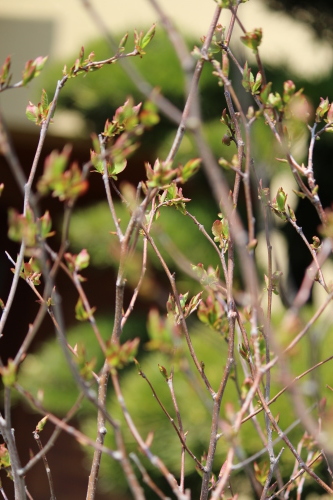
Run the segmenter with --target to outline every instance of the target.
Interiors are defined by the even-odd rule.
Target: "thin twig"
[[[147,377],[143,371],[139,367],[139,374],[142,378],[146,380],[157,402],[169,420],[177,434],[182,446],[187,452],[195,462],[199,469],[203,471],[205,469],[199,460],[195,456],[186,444],[185,437],[183,431],[181,427],[178,428],[174,420],[164,406],[157,394],[152,384]],[[178,418],[178,413],[177,416]]]
[[[55,429],[50,437],[48,441],[44,446],[43,449],[32,458],[29,461],[25,466],[21,468],[20,473],[21,476],[25,476],[30,469],[40,460],[42,459],[44,454],[48,452],[54,445],[56,441],[62,430],[60,427],[55,427]],[[63,420],[66,423],[72,418],[79,409],[83,398],[82,392],[77,399],[73,406],[68,412],[66,416]]]
[[[132,452],[128,455],[134,463],[135,463],[139,470],[142,476],[143,480],[151,489],[151,490],[155,492],[157,496],[163,500],[171,500],[169,497],[165,496],[165,495],[158,487],[151,478],[144,467],[136,454]]]
[[[191,356],[198,371],[208,390],[213,398],[215,397],[215,392],[211,386],[208,379],[205,374],[203,365],[199,362],[194,349],[192,343],[188,330],[185,319],[182,313],[182,310],[179,299],[179,294],[177,290],[174,278],[151,236],[147,232],[143,226],[143,229],[147,238],[158,258],[169,280],[179,313],[179,323],[181,327],[185,337]]]
[[[174,372],[172,371],[169,377],[167,378],[167,382],[171,395],[177,418],[179,431],[180,435],[182,436],[183,442],[186,442],[186,433],[184,433],[182,420],[174,388],[173,379]],[[181,460],[180,483],[180,488],[184,493],[185,487],[184,488],[185,481],[185,453],[186,449],[184,445],[182,445],[181,456]]]
[[[51,495],[50,500],[56,500],[52,476],[51,472],[43,445],[40,439],[40,435],[36,429],[33,433],[35,439],[40,450],[42,454],[43,464],[44,462],[45,469],[47,476],[50,492]]]
[[[203,55],[203,58],[198,61],[195,68],[191,84],[185,105],[183,111],[182,118],[180,123],[174,140],[166,159],[167,162],[174,159],[181,143],[185,132],[188,119],[190,115],[195,97],[198,91],[198,84],[202,71],[205,60],[204,58],[207,54],[219,17],[222,9],[220,7],[216,7],[212,20],[201,51]]]
[[[11,465],[11,472],[13,479],[15,500],[26,500],[25,482],[24,478],[20,476],[19,471],[21,467],[20,461],[17,448],[14,437],[13,430],[6,420],[0,415],[0,431],[2,435],[8,451],[10,457]],[[8,392],[8,387],[4,390]]]
[[[7,497],[3,488],[1,484],[0,489],[0,491],[2,496],[4,500],[8,500],[8,497]]]
[[[301,468],[298,473],[289,480],[284,486],[284,487],[279,490],[272,495],[266,500],[273,500],[273,499],[278,497],[289,485],[290,484],[294,482],[306,472],[305,468]],[[320,452],[314,459],[307,463],[307,467],[311,467],[322,455]]]
[[[122,455],[120,451],[111,449],[94,441],[83,433],[72,426],[68,425],[66,421],[59,418],[46,410],[37,398],[36,398],[30,393],[26,390],[20,385],[16,383],[15,388],[29,403],[33,408],[37,410],[40,414],[44,416],[48,415],[48,420],[53,423],[62,430],[68,434],[76,439],[80,444],[90,446],[94,449],[98,449],[100,450],[118,462],[122,459]],[[25,473],[25,469],[21,468],[18,472],[20,476]]]
[[[124,237],[120,227],[117,215],[115,209],[112,197],[112,193],[110,187],[107,164],[105,157],[105,150],[104,141],[101,134],[99,137],[99,141],[101,149],[101,152],[104,157],[103,164],[103,174],[102,176],[104,184],[107,199],[113,222],[115,226],[117,235],[120,242],[122,241]]]
[[[98,409],[97,420],[97,432],[96,443],[103,445],[107,430],[105,426],[106,422],[105,415],[105,406],[107,393],[108,373],[107,367],[104,366],[101,374],[99,378],[98,387],[98,400],[99,404],[104,410],[103,412]],[[94,500],[96,493],[100,464],[101,460],[102,452],[101,450],[95,449],[88,481],[88,486],[87,491],[86,500]]]
[[[111,376],[116,395],[121,408],[128,427],[134,438],[140,447],[142,451],[149,460],[153,466],[160,470],[161,473],[167,481],[172,489],[178,500],[186,500],[183,494],[180,490],[179,486],[174,476],[170,472],[160,458],[152,453],[149,446],[147,444],[142,438],[137,428],[134,423],[132,418],[127,408],[119,383],[118,375],[114,372],[111,372]]]

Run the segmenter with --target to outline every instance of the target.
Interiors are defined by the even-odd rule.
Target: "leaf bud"
[[[231,136],[228,133],[224,134],[224,135],[222,139],[222,143],[227,146],[230,146],[231,140]]]

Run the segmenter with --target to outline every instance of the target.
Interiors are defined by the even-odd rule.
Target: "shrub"
[[[184,69],[185,105],[181,111],[172,101],[172,84],[164,97],[158,89],[140,85],[148,94],[142,102],[131,96],[117,106],[100,131],[92,134],[90,156],[83,165],[72,159],[72,147],[67,144],[47,156],[41,176],[36,171],[51,122],[57,120],[56,105],[74,103],[76,81],[124,61],[144,58],[154,44],[155,24],[146,33],[135,31],[133,47],[127,51],[127,34],[109,56],[99,59],[82,49],[72,66],[64,69],[51,101],[44,89],[39,103],[27,105],[27,118],[40,127],[39,143],[27,180],[1,120],[1,149],[22,194],[22,211],[8,210],[9,238],[19,244],[18,258],[7,255],[13,266],[13,279],[7,298],[2,300],[1,332],[5,337],[8,312],[20,309],[14,301],[20,277],[38,300],[38,310],[14,358],[0,361],[5,412],[0,418],[2,467],[13,481],[15,499],[32,498],[26,486],[32,466],[44,460],[52,500],[58,491],[46,458],[61,432],[66,433],[85,449],[90,469],[86,499],[96,498],[101,467],[103,488],[130,492],[133,498],[167,498],[173,494],[177,499],[237,497],[245,488],[256,498],[285,498],[297,487],[297,499],[306,491],[332,492],[332,463],[330,363],[333,357],[327,347],[333,334],[330,310],[333,291],[325,265],[332,251],[332,211],[324,208],[314,172],[314,150],[319,139],[333,131],[333,104],[322,96],[314,108],[293,81],[286,78],[281,89],[268,80],[260,57],[262,30],[245,31],[241,22],[242,2],[219,0],[206,36],[189,51],[164,13],[161,20]],[[281,260],[281,225],[288,225],[297,235],[312,260],[297,291],[288,290],[287,263]],[[21,401],[42,415],[33,434],[40,451],[22,465],[20,442],[16,442],[11,427],[12,401]],[[178,125],[176,132],[164,128],[157,145],[161,156],[151,159],[154,144],[150,149],[141,182],[134,186],[125,176],[128,162],[151,129],[159,127],[159,112]],[[113,267],[114,308],[111,314],[99,314],[87,277]],[[292,206],[288,178],[295,182],[294,194],[312,206],[317,215],[319,229],[307,239]],[[42,71],[46,57],[27,62],[21,81],[11,84],[9,56],[0,73],[0,91],[8,91],[26,85]],[[213,103],[220,121],[201,122],[199,82],[205,65],[205,79],[220,99]],[[256,58],[256,70],[239,62],[230,45],[236,21],[242,27],[245,49]],[[87,208],[77,207],[96,174],[104,181],[105,201]],[[79,326],[65,320],[64,305],[67,299],[59,286],[59,276],[65,275],[72,287],[73,315]],[[32,349],[47,315],[55,330],[55,339]],[[63,216],[54,222],[46,207],[53,196],[63,205]],[[225,29],[218,22],[224,8],[231,10],[230,23]],[[272,189],[271,182],[277,172],[285,174],[286,184]],[[44,425],[52,426],[52,435],[43,441]],[[99,285],[108,294],[111,284],[104,279]],[[101,76],[102,102],[108,86]],[[206,180],[194,185],[201,168]],[[176,85],[177,105],[181,102],[180,84]],[[72,92],[64,92],[72,79]],[[210,187],[203,198],[204,182]],[[158,85],[158,71],[152,79]],[[298,149],[306,141],[307,149]]]

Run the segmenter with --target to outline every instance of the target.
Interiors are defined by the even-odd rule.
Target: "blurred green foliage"
[[[69,234],[72,247],[76,251],[86,247],[91,257],[91,264],[98,267],[117,266],[119,256],[116,251],[118,244],[115,236],[111,234],[115,229],[107,203],[103,201],[86,208],[76,210],[73,215]],[[218,257],[212,246],[203,236],[194,222],[173,207],[162,207],[159,211],[159,216],[153,227],[152,234],[163,239],[163,235],[168,235],[177,249],[194,264],[206,261],[216,266]],[[210,229],[216,217],[212,208],[209,204],[203,203],[199,201],[187,203],[187,210],[196,217],[199,223],[204,225],[212,236]],[[121,227],[125,229],[129,220],[128,210],[124,204],[116,201],[115,206]],[[163,251],[163,243],[161,244],[162,252],[167,264],[175,266],[174,257],[167,251]],[[158,267],[158,260],[154,252],[150,251],[148,260]],[[138,249],[141,253],[142,247],[142,238],[139,238]],[[189,246],[193,246],[195,250],[189,253]]]

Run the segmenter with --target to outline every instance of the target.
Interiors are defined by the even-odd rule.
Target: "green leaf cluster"
[[[127,341],[122,344],[110,342],[107,347],[106,354],[106,359],[111,371],[114,370],[118,370],[124,368],[125,366],[133,361],[137,353],[140,340],[137,336],[136,338]]]
[[[107,118],[102,134],[103,140],[100,141],[95,134],[92,135],[93,143],[93,150],[91,150],[91,160],[96,172],[103,174],[106,168],[109,177],[117,181],[117,175],[125,169],[127,164],[127,159],[139,146],[138,138],[142,135],[145,129],[159,122],[159,118],[156,112],[156,108],[152,102],[146,101],[141,112],[142,104],[134,105],[133,98],[129,97],[126,101],[123,106],[118,107],[111,121]],[[107,151],[104,150],[107,146]]]
[[[156,30],[156,26],[154,23],[151,28],[144,34],[143,31],[139,32],[138,33],[136,29],[134,32],[134,39],[135,49],[137,50],[141,57],[145,54],[144,50],[154,37]]]
[[[262,40],[262,28],[258,28],[253,31],[254,32],[249,32],[245,33],[245,35],[240,37],[245,46],[249,48],[255,53],[257,53]]]
[[[53,197],[58,197],[60,201],[73,201],[79,196],[83,195],[88,190],[88,184],[87,180],[83,178],[82,173],[77,163],[74,162],[67,168],[71,151],[71,146],[66,145],[60,154],[56,149],[47,157],[45,161],[43,174],[37,184],[37,188],[40,194],[45,195],[51,192]]]
[[[47,120],[52,104],[52,102],[49,103],[47,93],[43,88],[42,92],[41,101],[36,105],[29,101],[29,104],[26,109],[26,117],[37,125],[41,125]]]
[[[196,295],[192,297],[187,304],[188,296],[188,292],[184,294],[179,294],[179,306],[176,302],[174,296],[170,294],[166,305],[168,316],[173,317],[176,324],[180,323],[182,318],[185,319],[197,309],[201,301],[201,297],[203,292],[200,292]],[[180,304],[180,310],[178,309]]]
[[[24,214],[20,214],[14,209],[9,209],[8,214],[8,223],[9,227],[8,232],[8,237],[14,241],[19,243],[23,242],[27,247],[32,248],[36,246],[38,242],[54,235],[54,231],[51,231],[52,223],[49,212],[47,210],[44,215],[36,219],[31,209],[29,207]]]

